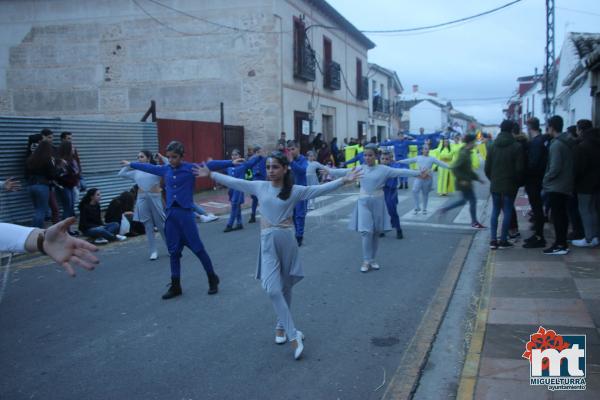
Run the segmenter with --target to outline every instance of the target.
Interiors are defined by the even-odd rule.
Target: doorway
[[[311,146],[309,138],[310,134],[312,131],[312,122],[309,118],[309,114],[305,112],[294,111],[294,137],[295,141],[299,144],[301,153],[304,154],[309,150]]]

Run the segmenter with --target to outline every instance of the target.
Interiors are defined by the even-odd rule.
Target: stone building
[[[245,126],[246,142],[272,144],[282,131],[307,143],[310,132],[323,132],[326,139],[359,136],[364,132],[368,120],[367,51],[376,46],[324,0],[235,0],[224,2],[212,0],[135,0],[131,1],[47,0],[34,1],[6,0],[0,2],[0,115],[59,117],[127,121],[138,121],[155,99],[159,118],[220,121],[220,102],[224,103],[225,123]]]

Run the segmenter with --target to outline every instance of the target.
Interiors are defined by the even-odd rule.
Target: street
[[[400,190],[398,210],[404,227],[405,240],[397,240],[393,231],[381,240],[378,258],[382,270],[360,273],[361,255],[360,236],[345,227],[357,193],[355,186],[321,198],[318,209],[309,213],[301,256],[306,276],[294,289],[292,312],[297,326],[306,334],[304,358],[294,362],[290,344],[279,346],[274,343],[275,314],[267,296],[254,278],[258,246],[259,224],[246,224],[244,230],[223,234],[224,220],[199,225],[200,234],[221,278],[220,294],[208,297],[206,277],[200,263],[188,250],[184,251],[182,278],[183,296],[166,302],[160,298],[169,280],[168,256],[163,244],[158,261],[148,261],[145,237],[139,238],[101,248],[101,264],[92,274],[80,270],[76,279],[69,279],[59,266],[39,265],[39,260],[13,265],[0,309],[1,394],[5,399],[168,399],[381,399],[438,287],[460,240],[473,235],[466,207],[455,209],[439,220],[434,211],[447,200],[432,193],[428,216],[413,216],[410,190]]]

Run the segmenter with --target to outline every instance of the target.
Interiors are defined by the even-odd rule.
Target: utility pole
[[[555,88],[554,81],[555,48],[554,44],[555,34],[555,0],[546,0],[546,53],[545,76],[545,92],[544,109],[546,121],[550,118],[553,113],[553,104]]]

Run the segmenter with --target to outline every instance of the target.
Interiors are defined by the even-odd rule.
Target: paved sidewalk
[[[457,398],[472,399],[600,399],[600,263],[600,248],[590,249],[571,248],[571,252],[565,256],[551,256],[542,254],[541,249],[522,249],[522,239],[513,249],[490,251],[476,325],[463,371]],[[586,348],[586,381],[587,387],[585,391],[551,391],[545,386],[530,386],[530,362],[522,356],[531,335],[537,332],[540,326],[553,330],[559,335],[587,335]],[[528,209],[526,196],[519,196],[516,203],[520,229],[524,239],[530,235],[527,213]],[[551,244],[553,237],[553,228],[550,224],[546,229],[546,240]]]
[[[219,188],[214,190],[204,190],[194,194],[194,201],[208,212],[217,215],[229,214],[230,210],[230,205],[228,195],[228,188]],[[245,197],[245,202],[242,206],[243,209],[251,206],[252,200],[250,195],[246,194]]]

